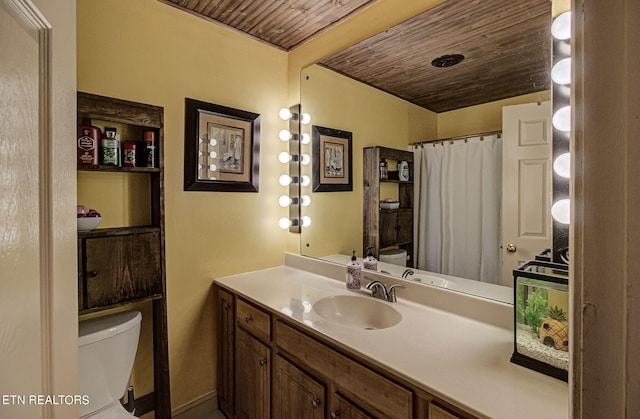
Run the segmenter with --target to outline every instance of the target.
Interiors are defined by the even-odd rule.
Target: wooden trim
[[[213,390],[202,395],[172,410],[172,416],[176,417],[180,415],[185,414],[192,410],[212,401],[212,410],[218,410],[218,401],[217,390]]]

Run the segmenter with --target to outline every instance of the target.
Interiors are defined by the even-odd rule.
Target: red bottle
[[[99,142],[102,136],[102,133],[100,129],[91,125],[91,119],[83,119],[81,125],[78,126],[77,139],[77,160],[78,164],[99,165]]]

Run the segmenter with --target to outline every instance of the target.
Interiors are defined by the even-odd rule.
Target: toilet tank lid
[[[86,345],[126,331],[138,325],[141,321],[142,317],[140,311],[132,311],[131,310],[85,320],[79,321],[79,346]]]

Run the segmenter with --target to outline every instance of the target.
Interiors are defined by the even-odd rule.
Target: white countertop
[[[411,293],[414,288],[433,293],[448,293],[449,304],[460,298],[459,304],[465,303],[465,295],[424,286],[399,290],[397,303],[389,303],[402,314],[402,321],[393,327],[377,330],[364,330],[325,321],[313,311],[313,304],[321,298],[334,295],[358,295],[364,298],[371,298],[364,288],[359,292],[348,291],[342,280],[336,280],[336,267],[326,267],[335,279],[290,266],[283,266],[216,279],[217,282],[267,307],[280,312],[321,333],[330,339],[347,346],[367,359],[434,395],[480,417],[519,419],[548,417],[553,418],[568,418],[568,384],[509,362],[513,349],[513,332],[508,328],[497,326],[506,323],[500,320],[490,323],[403,298],[403,293]],[[296,266],[305,265],[304,257],[294,256]],[[325,262],[314,261],[316,268]],[[504,316],[504,308],[497,310]]]

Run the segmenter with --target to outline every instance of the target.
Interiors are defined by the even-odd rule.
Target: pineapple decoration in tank
[[[548,309],[547,317],[543,322],[539,330],[539,336],[540,342],[547,346],[567,352],[568,350],[569,339],[568,334],[568,327],[565,322],[567,321],[567,315],[562,309],[557,306]]]

